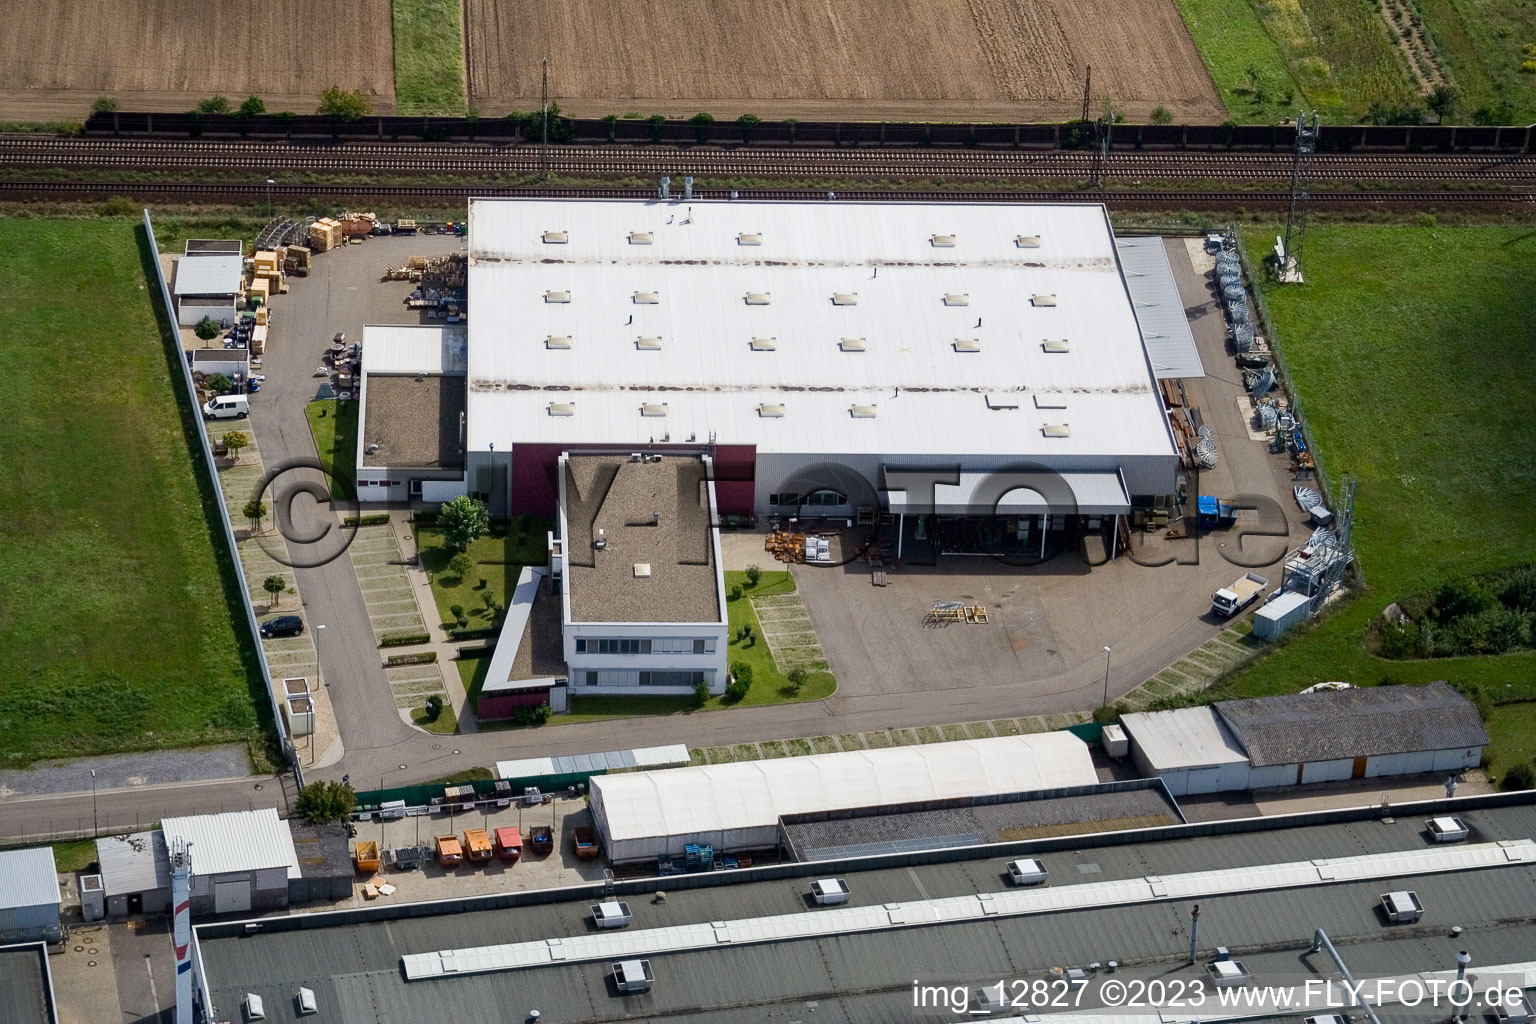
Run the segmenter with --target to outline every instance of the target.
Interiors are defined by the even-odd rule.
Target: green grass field
[[[308,402],[305,409],[319,459],[330,464],[336,476],[332,477],[332,498],[337,501],[346,501],[356,496],[348,493],[348,487],[355,487],[356,469],[357,424],[360,402],[327,400]]]
[[[263,736],[261,682],[250,640],[235,628],[239,597],[232,568],[209,524],[213,492],[194,475],[189,430],[173,379],[180,353],[168,351],[151,302],[136,220],[0,220],[0,407],[4,415],[0,459],[6,484],[0,495],[0,762],[11,768],[42,758],[246,740]]]
[[[1536,384],[1536,290],[1529,285],[1536,262],[1536,230],[1526,227],[1318,226],[1308,232],[1305,255],[1307,285],[1262,287],[1318,450],[1331,474],[1353,473],[1360,479],[1354,540],[1365,573],[1366,591],[1221,684],[1221,696],[1293,692],[1313,682],[1338,678],[1361,684],[1447,680],[1481,685],[1493,701],[1536,696],[1536,654],[1388,662],[1363,649],[1362,632],[1387,604],[1450,578],[1536,560],[1536,459],[1531,458],[1531,396]],[[1273,242],[1275,228],[1251,227],[1244,239],[1256,258]]]
[[[1523,45],[1536,42],[1536,4],[1530,0],[1414,0],[1443,66],[1447,68],[1460,95],[1457,120],[1464,122],[1477,108],[1510,104],[1508,123],[1525,124],[1536,118],[1536,74],[1522,72]]]
[[[444,545],[442,533],[434,527],[422,525],[415,530],[423,567],[431,574],[431,586],[442,624],[453,624],[452,605],[461,605],[468,620],[468,628],[483,628],[500,624],[522,568],[527,565],[542,566],[547,563],[547,534],[552,522],[546,518],[530,518],[526,524],[518,519],[493,523],[493,532],[472,542],[467,551],[476,564],[473,571],[463,579],[452,577],[447,567],[452,555]],[[494,614],[487,612],[483,594],[492,595],[498,610]],[[482,578],[487,582],[483,588],[479,585]]]
[[[466,111],[465,75],[461,0],[392,0],[396,113],[404,115],[430,115],[463,116]]]
[[[1179,10],[1233,120],[1243,123],[1270,123],[1295,114],[1296,104],[1302,94],[1278,45],[1268,34],[1249,0],[1177,0]]]

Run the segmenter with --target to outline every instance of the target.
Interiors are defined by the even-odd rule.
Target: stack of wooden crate
[[[322,252],[328,251],[345,243],[341,223],[331,218],[323,218],[316,221],[309,226],[310,247],[313,251]]]

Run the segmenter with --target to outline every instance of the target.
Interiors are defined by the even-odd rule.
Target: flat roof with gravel
[[[566,539],[566,621],[611,623],[656,622],[716,623],[722,620],[721,585],[713,512],[713,494],[705,461],[697,457],[651,456],[634,462],[628,455],[572,454],[562,459],[560,498],[562,536]]]
[[[465,465],[460,430],[466,399],[464,376],[435,375],[413,376],[368,374],[366,384],[361,443],[363,467],[387,467],[461,468]]]

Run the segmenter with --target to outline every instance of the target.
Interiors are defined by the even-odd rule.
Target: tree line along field
[[[1364,685],[1387,681],[1421,683],[1439,679],[1478,686],[1493,702],[1536,699],[1536,651],[1477,657],[1387,660],[1366,651],[1365,630],[1387,605],[1459,577],[1536,562],[1536,462],[1531,453],[1530,397],[1536,385],[1536,295],[1529,283],[1536,264],[1536,234],[1530,227],[1312,226],[1306,235],[1304,286],[1263,283],[1262,291],[1318,451],[1329,472],[1359,477],[1354,540],[1366,583],[1365,591],[1210,691],[1217,697],[1294,692],[1314,682],[1337,678]],[[1278,226],[1265,224],[1244,232],[1250,257],[1259,261],[1273,244]],[[1531,717],[1533,704],[1496,706],[1491,730],[1514,731],[1505,716]]]
[[[0,409],[6,410],[0,462],[0,635],[0,767],[18,767],[40,758],[247,740],[259,751],[267,734],[260,676],[250,638],[236,626],[232,569],[205,516],[213,496],[201,493],[190,453],[185,415],[171,380],[179,353],[167,353],[150,298],[133,219],[0,219]]]

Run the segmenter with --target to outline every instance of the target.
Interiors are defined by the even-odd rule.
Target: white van
[[[244,418],[248,416],[248,396],[242,395],[215,396],[201,408],[206,419]]]

